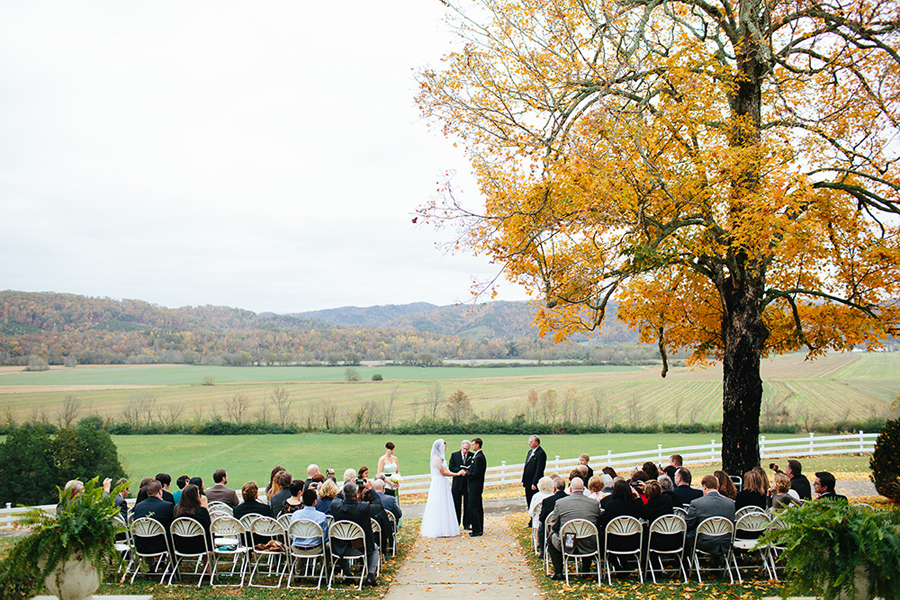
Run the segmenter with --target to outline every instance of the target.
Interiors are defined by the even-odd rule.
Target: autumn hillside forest
[[[655,348],[637,346],[637,335],[612,320],[599,339],[575,338],[556,344],[549,338],[540,338],[532,325],[531,307],[524,301],[438,307],[423,303],[362,309],[353,307],[289,315],[259,314],[237,308],[209,306],[167,308],[137,300],[117,300],[68,294],[1,291],[0,296],[0,365],[29,367],[38,370],[48,365],[109,364],[197,364],[223,366],[330,365],[355,365],[363,361],[386,361],[409,365],[438,365],[445,359],[507,359],[568,360],[594,364],[640,362],[657,359]]]

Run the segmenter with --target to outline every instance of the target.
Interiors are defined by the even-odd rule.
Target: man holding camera
[[[343,498],[335,498],[331,505],[331,511],[335,521],[346,520],[359,524],[364,533],[367,559],[367,575],[364,585],[373,587],[377,585],[375,574],[380,563],[379,545],[375,542],[370,520],[375,518],[384,510],[381,498],[373,489],[373,483],[367,480],[346,481],[343,487]],[[331,544],[333,555],[340,556],[353,553],[356,549],[344,542],[333,538]],[[340,559],[339,564],[345,576],[350,576],[349,565],[345,559]],[[363,483],[358,486],[359,481]]]

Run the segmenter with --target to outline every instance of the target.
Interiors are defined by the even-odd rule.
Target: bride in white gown
[[[443,439],[439,439],[434,442],[431,452],[431,482],[421,525],[421,535],[425,537],[451,537],[459,535],[459,524],[457,520],[448,476],[461,476],[465,474],[464,470],[454,473],[447,470],[445,460],[445,443]]]

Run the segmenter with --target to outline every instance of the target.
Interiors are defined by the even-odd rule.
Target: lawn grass
[[[657,576],[658,584],[653,584],[648,574],[644,574],[646,584],[640,584],[637,575],[614,575],[612,587],[607,582],[606,573],[603,571],[603,585],[597,586],[595,573],[590,579],[579,576],[573,579],[570,575],[570,587],[563,582],[552,581],[545,573],[543,563],[535,554],[531,545],[531,531],[527,526],[527,515],[520,513],[506,517],[538,583],[548,599],[577,597],[581,600],[603,599],[680,600],[697,600],[701,599],[730,600],[737,598],[757,599],[769,596],[779,596],[782,587],[781,583],[758,577],[752,578],[742,572],[744,583],[730,583],[726,574],[703,574],[704,581],[701,585],[689,574],[689,583],[684,584],[680,575]]]

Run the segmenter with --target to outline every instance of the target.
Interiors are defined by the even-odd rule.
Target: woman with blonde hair
[[[790,478],[783,472],[779,472],[774,475],[772,494],[770,498],[770,505],[773,510],[782,510],[794,505],[799,506],[803,503],[795,496],[796,492],[792,493],[790,482]]]
[[[326,481],[320,485],[317,490],[318,498],[315,508],[320,512],[330,515],[331,513],[331,504],[338,492],[338,487],[334,480],[330,479],[326,479]]]

